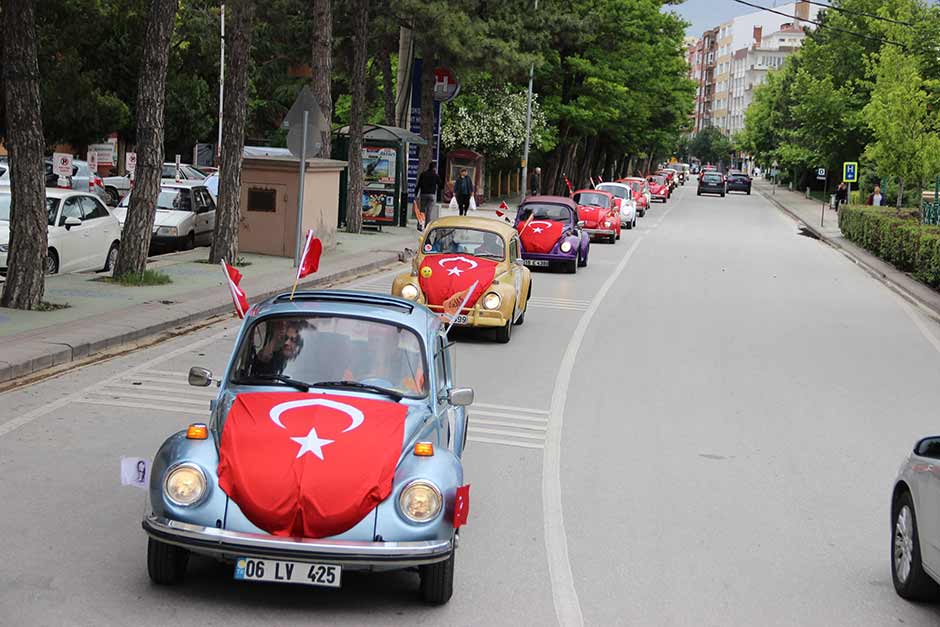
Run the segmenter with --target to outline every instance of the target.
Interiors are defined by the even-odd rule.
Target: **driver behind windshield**
[[[473,254],[477,256],[486,257],[493,257],[502,259],[504,255],[504,249],[502,237],[495,233],[485,232],[483,236],[483,240],[479,246],[474,250]]]
[[[273,320],[266,325],[267,334],[263,344],[256,352],[250,362],[249,375],[273,376],[283,374],[285,367],[297,357],[303,347],[304,342],[301,332],[308,324],[304,319],[286,318]]]
[[[425,388],[425,377],[420,358],[413,364],[406,351],[401,348],[399,342],[400,330],[391,324],[367,324],[366,350],[360,352],[352,367],[346,370],[344,379],[396,389],[403,389],[420,394]]]

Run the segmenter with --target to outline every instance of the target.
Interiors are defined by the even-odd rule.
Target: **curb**
[[[896,294],[917,307],[926,315],[936,321],[940,323],[940,306],[924,300],[900,282],[894,280],[877,267],[844,247],[838,242],[826,235],[785,206],[774,197],[763,190],[756,188],[759,194],[781,211],[793,219],[817,239],[829,246],[844,256]],[[918,283],[927,289],[932,289],[925,285]],[[886,262],[880,262],[893,267]]]
[[[89,358],[100,352],[135,343],[144,338],[233,312],[231,302],[175,316],[169,319],[134,329],[117,331],[113,336],[82,342],[73,346],[65,343],[47,343],[47,350],[19,362],[0,360],[0,384],[8,383],[22,377],[34,375],[50,368]],[[306,289],[319,287],[378,270],[393,263],[399,262],[401,253],[391,252],[366,264],[333,272],[300,282],[297,287]],[[289,290],[289,285],[254,294],[248,301],[252,305]]]

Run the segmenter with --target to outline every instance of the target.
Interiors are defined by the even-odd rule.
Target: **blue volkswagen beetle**
[[[339,587],[346,571],[418,570],[422,597],[431,604],[445,604],[452,595],[455,551],[469,508],[469,486],[464,485],[461,458],[467,435],[466,407],[473,402],[473,390],[455,385],[453,353],[439,317],[420,304],[388,296],[345,291],[321,290],[279,295],[252,307],[242,324],[230,362],[220,379],[196,366],[189,371],[189,383],[198,386],[219,385],[208,423],[196,423],[168,438],[154,457],[143,527],[148,535],[148,573],[155,584],[181,583],[191,552],[232,563],[234,579]]]

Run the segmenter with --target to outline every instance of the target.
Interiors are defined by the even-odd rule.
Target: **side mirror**
[[[584,227],[585,226],[585,222],[584,220],[580,220],[577,222],[577,226],[580,228]]]
[[[522,258],[516,258],[514,261],[515,264],[521,266],[525,265],[524,264],[524,262]]]
[[[448,400],[451,405],[456,406],[461,406],[465,407],[471,405],[474,400],[474,390],[471,388],[451,388],[448,392]]]
[[[79,226],[83,223],[79,218],[73,217],[65,217],[63,224],[67,230],[75,226]]]
[[[211,385],[213,381],[211,371],[205,368],[199,367],[191,367],[188,376],[188,381],[189,385],[199,387],[207,387]]]
[[[940,459],[940,436],[930,436],[922,439],[915,445],[914,453],[919,456],[936,459]]]

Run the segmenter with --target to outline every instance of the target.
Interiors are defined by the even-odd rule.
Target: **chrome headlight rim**
[[[564,253],[570,253],[573,247],[571,243],[571,242],[566,240],[560,245],[560,250]]]
[[[427,524],[433,522],[440,516],[444,509],[444,504],[443,495],[439,487],[431,481],[426,479],[416,479],[408,482],[400,492],[397,500],[399,512],[403,518],[410,522],[417,524]],[[437,505],[434,511],[426,519],[416,518],[409,515],[405,501],[411,490],[418,487],[430,489],[437,499]]]
[[[483,308],[490,311],[499,309],[502,303],[501,297],[498,293],[494,292],[489,292],[483,296]],[[495,305],[493,302],[491,299],[495,299]]]
[[[163,483],[163,495],[166,500],[177,507],[192,507],[197,506],[204,501],[209,492],[209,482],[208,477],[204,469],[200,466],[192,462],[182,462],[171,465],[164,474]],[[174,474],[181,470],[190,470],[195,471],[202,481],[202,491],[195,499],[190,502],[184,502],[176,499],[170,494],[169,487],[169,483]]]
[[[418,288],[414,284],[408,283],[402,287],[401,292],[401,297],[407,300],[412,301],[417,301],[420,293]]]

